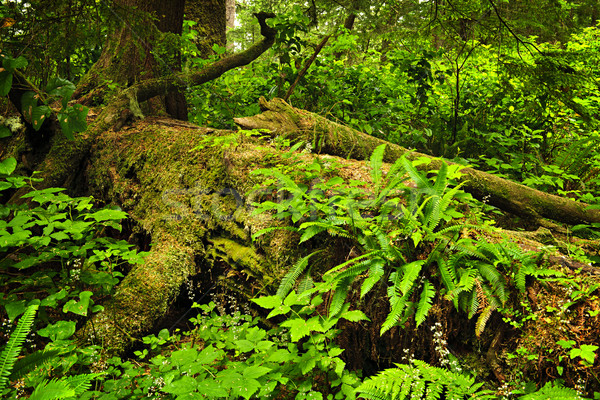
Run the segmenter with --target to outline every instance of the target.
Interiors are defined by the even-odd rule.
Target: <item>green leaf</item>
[[[90,306],[91,299],[90,299],[93,293],[90,291],[84,291],[79,294],[80,300],[78,301],[74,300],[70,300],[65,304],[63,308],[63,312],[72,312],[79,315],[87,316],[89,306]]]
[[[12,321],[13,321],[20,315],[26,311],[28,307],[25,300],[21,300],[19,301],[15,301],[9,302],[5,304],[5,309],[8,315],[8,319]]]
[[[6,126],[0,126],[0,138],[3,138],[10,137],[12,134],[11,130]]]
[[[68,383],[64,380],[60,380],[54,379],[55,380],[48,381],[44,380],[41,384],[38,385],[29,398],[31,400],[39,400],[60,399],[64,399],[72,397],[76,395],[74,388],[70,387]]]
[[[324,329],[320,322],[320,317],[314,316],[308,320],[304,320],[300,318],[289,319],[280,324],[281,326],[290,328],[290,333],[292,342],[296,342],[304,337],[309,336],[311,332],[324,332]]]
[[[370,164],[372,180],[373,185],[377,188],[376,190],[377,192],[381,183],[382,177],[382,170],[383,158],[386,146],[384,143],[375,149],[372,154],[370,160]]]
[[[76,321],[67,321],[61,320],[54,324],[50,324],[44,328],[38,330],[37,333],[40,336],[49,338],[53,341],[68,339],[70,337],[75,333],[76,325]]]
[[[165,385],[161,390],[167,393],[171,393],[177,395],[183,395],[189,393],[193,393],[197,391],[198,385],[195,379],[186,375],[182,375],[181,379],[175,380]]]
[[[259,365],[253,365],[244,369],[243,374],[244,377],[248,379],[255,379],[259,378],[267,373],[273,369]]]
[[[62,132],[68,139],[73,140],[73,132],[84,132],[87,128],[87,123],[86,119],[89,108],[79,105],[75,105],[71,107],[67,107],[64,111],[58,113],[57,116]]]
[[[228,397],[228,392],[222,386],[220,382],[210,379],[204,379],[199,382],[197,387],[197,391],[205,395],[209,398],[224,398]]]
[[[369,321],[369,319],[362,311],[358,310],[351,310],[353,311],[349,311],[343,312],[340,316],[340,317],[352,322],[365,321]]]
[[[399,288],[402,294],[405,294],[411,289],[421,270],[422,266],[425,262],[425,260],[418,260],[402,266],[403,274],[400,284]]]
[[[242,339],[244,340],[239,340],[234,342],[235,344],[238,348],[241,353],[245,353],[253,351],[255,348],[255,343],[248,340]]]
[[[283,299],[276,295],[272,295],[274,296],[259,297],[261,298],[252,299],[252,301],[258,305],[263,308],[269,309],[273,309],[282,305],[283,303]]]
[[[41,127],[46,118],[52,113],[49,107],[44,105],[40,105],[42,106],[32,108],[31,117],[31,122],[34,129],[38,131]]]
[[[186,366],[195,362],[199,354],[197,348],[182,348],[184,349],[177,350],[171,353],[171,357],[170,358],[172,363],[184,369],[186,368]]]
[[[28,307],[24,314],[19,321],[16,328],[11,334],[7,344],[4,347],[0,355],[0,393],[2,392],[8,382],[8,378],[22,349],[24,343],[34,321],[38,306],[34,304]]]
[[[28,63],[25,57],[21,56],[20,56],[15,59],[16,58],[6,57],[6,55],[3,59],[3,63],[2,64],[4,68],[12,73],[15,69],[20,69],[25,68],[28,64]]]
[[[12,81],[13,77],[12,73],[7,70],[5,70],[0,72],[0,96],[4,97],[8,95],[12,86]]]
[[[67,107],[68,100],[70,99],[76,88],[74,84],[67,80],[59,77],[55,77],[49,81],[46,87],[46,92],[51,96],[57,96],[61,98],[63,108]]]
[[[93,218],[96,222],[108,221],[112,220],[113,221],[120,221],[123,219],[127,218],[128,214],[121,210],[111,209],[105,208],[90,214],[88,214],[84,217],[87,219]]]
[[[310,257],[311,257],[318,252],[313,252],[307,256],[300,259],[294,264],[282,279],[278,289],[276,295],[283,299],[285,298],[293,287],[296,282],[298,278],[304,271],[307,268]]]
[[[424,322],[428,313],[432,306],[433,300],[436,293],[435,289],[431,283],[427,280],[425,280],[418,305],[415,317],[417,327],[423,322]]]
[[[560,340],[556,342],[556,343],[565,349],[569,349],[573,347],[576,343],[575,341],[571,340]]]
[[[285,363],[291,360],[292,359],[292,355],[291,354],[288,350],[284,349],[279,349],[274,352],[270,354],[266,361],[269,362],[281,363]]]
[[[210,364],[223,355],[223,351],[215,349],[212,344],[203,349],[199,354],[195,362],[205,365]]]
[[[11,175],[14,171],[16,167],[17,163],[16,159],[11,157],[6,159],[1,162],[0,163],[0,174],[9,175]]]

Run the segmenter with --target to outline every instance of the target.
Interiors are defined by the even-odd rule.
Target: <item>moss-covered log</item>
[[[247,298],[269,290],[307,249],[298,249],[298,235],[285,229],[261,238],[258,248],[251,240],[251,235],[260,229],[282,223],[268,214],[254,215],[246,194],[251,192],[258,178],[249,173],[255,169],[294,162],[283,157],[281,151],[264,143],[264,139],[249,138],[241,132],[221,131],[178,124],[166,119],[148,118],[129,129],[117,133],[108,131],[96,137],[87,168],[89,188],[94,195],[119,206],[129,213],[138,228],[151,238],[153,245],[144,263],[136,266],[129,272],[104,312],[90,321],[80,335],[102,337],[106,347],[118,352],[129,346],[130,340],[149,330],[163,317],[184,283],[192,278],[207,280],[210,287],[219,276],[226,275],[234,278],[222,281],[224,286]],[[308,164],[312,158],[319,157],[340,163],[340,170],[357,174],[349,178],[359,179],[368,174],[365,163],[312,154],[301,154]],[[344,260],[347,253],[331,257]],[[333,259],[324,268],[335,266]]]
[[[376,147],[382,144],[387,144],[384,161],[393,162],[403,155],[411,159],[422,157],[431,157],[382,140],[328,120],[316,114],[294,108],[279,98],[268,101],[261,99],[260,103],[264,113],[255,116],[235,119],[236,124],[245,129],[268,129],[275,135],[282,135],[312,143],[316,151],[346,158],[352,158],[360,160],[367,159]],[[574,201],[568,198],[545,193],[482,171],[467,167],[462,169],[464,186],[464,190],[471,193],[475,197],[499,208],[521,216],[537,220],[541,217],[560,222],[575,224],[600,222],[600,210],[589,210],[587,204]],[[435,159],[425,168],[438,169],[441,161]]]

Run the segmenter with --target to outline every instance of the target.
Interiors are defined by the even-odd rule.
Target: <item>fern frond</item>
[[[427,280],[425,280],[423,287],[415,316],[416,324],[417,328],[426,319],[427,315],[433,304],[433,299],[436,293],[434,286]]]
[[[437,195],[429,197],[430,201],[424,214],[425,216],[423,223],[428,229],[432,233],[439,223],[443,211],[441,208],[441,198]]]
[[[329,316],[337,315],[341,311],[343,306],[352,282],[353,278],[349,277],[337,281],[334,290],[329,309]]]
[[[75,389],[70,386],[64,379],[54,379],[50,381],[45,380],[40,383],[35,389],[31,395],[29,399],[32,400],[52,400],[63,399],[72,397],[76,395]]]
[[[562,386],[560,383],[550,381],[537,391],[520,397],[520,400],[544,400],[548,399],[557,400],[576,400],[583,399],[577,392],[576,390]]]
[[[477,258],[486,261],[490,261],[486,255],[481,252],[471,239],[464,238],[459,240],[451,246],[452,251],[457,251],[457,256],[460,257],[468,256]]]
[[[327,227],[327,232],[330,236],[335,237],[342,237],[347,239],[351,239],[355,237],[351,234],[351,233],[344,229],[339,227],[329,227],[328,229]]]
[[[467,300],[466,306],[466,310],[464,310],[468,312],[468,318],[471,319],[479,310],[481,305],[480,300],[481,299],[485,300],[485,295],[484,295],[478,280],[476,278],[475,283],[475,290],[469,292],[465,297]]]
[[[494,265],[488,264],[489,263],[477,262],[476,265],[482,277],[486,279],[490,283],[494,293],[500,300],[504,304],[508,300],[509,294],[507,290],[507,284],[504,279],[503,275],[496,269]]]
[[[426,193],[431,193],[433,187],[432,185],[425,175],[421,174],[414,166],[411,161],[410,161],[404,157],[400,157],[400,161],[404,169],[419,189],[423,190]]]
[[[298,232],[298,228],[290,226],[284,226],[280,227],[270,227],[262,229],[258,231],[252,235],[252,240],[256,240],[258,237],[277,230],[286,230],[294,232]]]
[[[20,318],[16,328],[12,333],[8,341],[0,355],[0,393],[6,387],[10,374],[21,351],[25,340],[30,331],[35,318],[36,313],[39,306],[37,304],[28,306],[24,314]]]
[[[440,196],[443,194],[448,184],[447,176],[448,172],[448,166],[446,162],[442,162],[440,169],[438,171],[434,185],[433,184],[434,193]]]
[[[45,364],[61,353],[57,350],[41,350],[28,355],[18,360],[14,365],[14,367],[10,375],[10,380],[13,381],[19,379],[24,376],[30,372],[40,368],[41,366]]]
[[[382,335],[397,324],[406,313],[406,308],[408,300],[412,294],[414,286],[410,286],[408,292],[401,295],[400,290],[401,279],[399,278],[401,274],[399,272],[395,272],[390,275],[390,287],[388,287],[388,299],[390,303],[391,309],[390,313],[387,316],[381,327],[380,334]]]
[[[379,193],[379,188],[381,184],[382,178],[382,170],[383,158],[386,146],[384,143],[375,149],[372,154],[370,158],[370,162],[371,174],[372,182],[375,187],[375,193]]]
[[[343,271],[339,272],[334,279],[337,280],[341,280],[349,278],[350,280],[354,280],[358,276],[366,271],[370,268],[371,260],[364,260],[351,266]]]
[[[437,261],[438,267],[439,272],[443,283],[445,288],[450,292],[454,290],[456,286],[456,273],[454,265],[456,264],[449,261],[444,260],[443,258],[439,257]]]
[[[300,226],[299,230],[303,231],[302,235],[300,239],[299,243],[302,243],[310,239],[320,233],[326,230],[329,226],[322,226],[326,224],[320,224],[313,222],[304,223]]]
[[[290,269],[282,279],[276,294],[281,298],[284,299],[293,287],[295,284],[298,278],[304,271],[307,268],[309,259],[320,251],[316,251],[298,260]]]
[[[84,374],[66,377],[64,380],[68,385],[70,387],[75,391],[75,395],[80,395],[86,391],[91,387],[91,382],[100,376],[104,375],[104,373],[94,373],[90,374]]]
[[[399,288],[401,293],[405,294],[412,290],[414,284],[420,273],[422,267],[426,260],[418,260],[404,265],[401,268],[403,275]]]
[[[360,295],[361,299],[366,295],[381,278],[384,274],[384,267],[386,264],[385,260],[379,257],[370,260],[370,266],[368,276],[363,282]]]
[[[482,312],[476,321],[475,332],[478,339],[485,329],[487,322],[491,316],[496,307],[492,305],[488,305]]]
[[[382,400],[423,399],[439,399],[444,391],[446,399],[461,399],[465,398],[476,399],[490,399],[495,398],[491,391],[481,389],[481,384],[475,384],[473,379],[460,374],[443,369],[434,367],[422,361],[415,360],[414,365],[396,364],[396,368],[387,369],[370,378],[366,379],[357,389],[360,398]]]
[[[361,260],[370,259],[368,258],[372,257],[377,254],[377,251],[373,251],[369,252],[353,258],[338,265],[329,270],[324,274],[327,276],[331,276],[333,275],[340,270]]]
[[[297,290],[299,295],[306,291],[311,290],[314,286],[314,282],[310,275],[308,273],[298,284]]]

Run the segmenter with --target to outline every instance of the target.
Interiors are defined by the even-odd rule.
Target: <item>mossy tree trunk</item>
[[[81,104],[94,105],[101,104],[116,90],[128,87],[145,80],[173,74],[181,71],[181,60],[178,50],[178,36],[182,33],[185,0],[117,0],[115,4],[115,16],[120,27],[108,38],[99,59],[82,80],[74,96]],[[165,112],[174,118],[187,120],[187,105],[182,91],[173,91],[163,96],[150,100],[145,109],[148,114],[154,114]]]
[[[186,0],[185,11],[185,18],[197,22],[194,28],[199,31],[199,36],[197,45],[201,55],[207,56],[215,53],[212,47],[215,44],[222,47],[226,47],[226,33],[227,23],[226,0]]]
[[[377,146],[386,143],[387,147],[384,160],[388,162],[393,162],[403,155],[411,159],[423,157],[432,158],[426,155],[406,149],[402,147],[338,124],[312,113],[292,107],[281,99],[268,101],[261,99],[261,108],[265,111],[257,116],[235,119],[236,123],[244,129],[268,129],[274,135],[285,135],[296,140],[311,142],[317,151],[342,157],[366,160]],[[472,168],[462,168],[463,188],[477,198],[501,209],[542,223],[541,218],[572,224],[582,224],[600,221],[600,210],[589,209],[587,204],[574,201],[566,197],[551,195]],[[435,158],[426,168],[432,170],[439,169],[441,160]]]

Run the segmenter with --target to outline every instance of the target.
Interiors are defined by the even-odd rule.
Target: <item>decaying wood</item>
[[[387,144],[384,161],[392,163],[403,155],[412,160],[423,157],[429,158],[433,161],[422,168],[439,169],[441,160],[404,148],[331,121],[316,114],[295,108],[278,98],[268,101],[261,99],[260,103],[264,113],[255,116],[235,119],[236,124],[245,129],[265,129],[270,131],[272,135],[284,135],[293,139],[311,142],[317,152],[361,160],[367,159],[376,147],[382,144]],[[572,224],[600,222],[600,210],[587,210],[588,204],[577,202],[567,198],[549,194],[466,166],[460,171],[464,174],[461,180],[464,184],[463,189],[478,199],[506,211],[534,220],[542,218]]]

